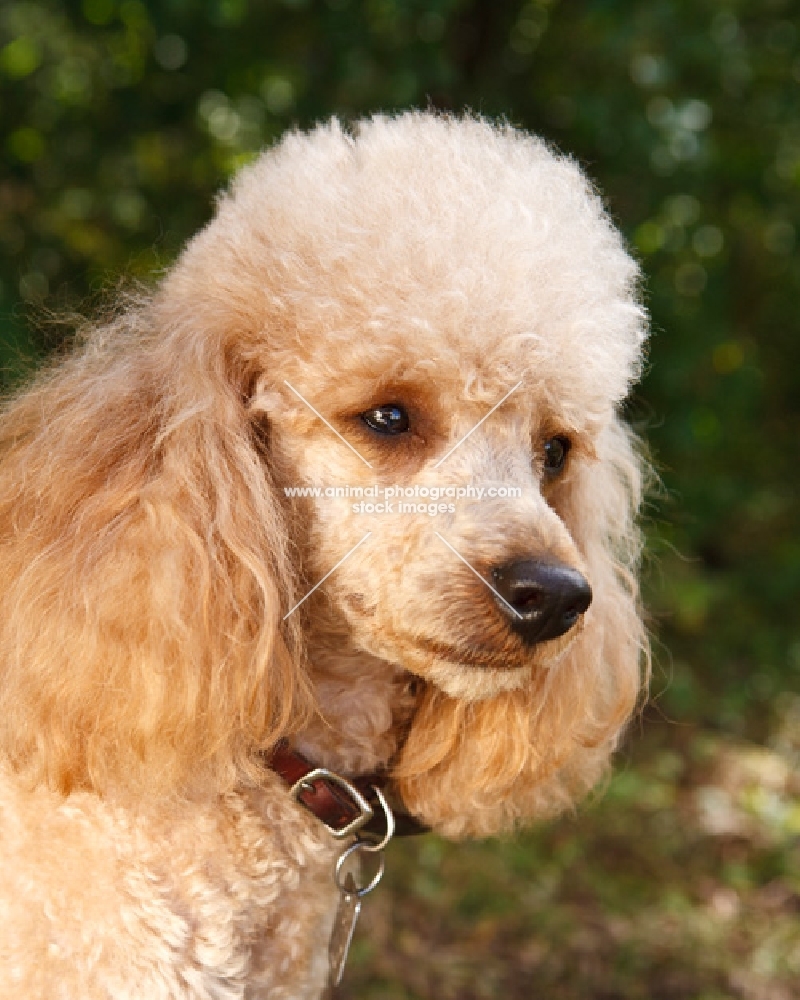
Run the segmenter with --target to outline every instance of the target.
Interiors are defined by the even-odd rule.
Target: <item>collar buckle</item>
[[[366,798],[353,783],[324,767],[319,767],[311,770],[296,781],[290,788],[292,798],[318,816],[330,834],[337,839],[344,839],[355,834],[373,818],[374,812]],[[332,798],[343,807],[333,821],[329,822],[315,806],[323,796],[327,798]],[[342,792],[346,798],[342,801]],[[355,816],[350,818],[355,811]]]

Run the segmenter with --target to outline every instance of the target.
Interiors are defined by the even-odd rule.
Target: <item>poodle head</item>
[[[618,410],[639,370],[646,323],[636,292],[637,268],[580,169],[536,138],[480,120],[411,114],[363,122],[349,135],[334,122],[308,135],[293,134],[238,177],[213,223],[189,249],[175,278],[186,287],[214,289],[222,336],[240,316],[239,346],[247,344],[250,413],[266,426],[267,449],[283,471],[283,485],[306,493],[294,499],[303,591],[327,578],[297,610],[312,653],[332,641],[422,678],[422,695],[394,768],[407,803],[446,833],[485,832],[564,807],[597,780],[640,691],[643,640],[635,583],[640,462]]]

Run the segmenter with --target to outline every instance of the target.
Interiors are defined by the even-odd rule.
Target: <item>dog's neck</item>
[[[295,749],[319,766],[325,766],[345,775],[358,775],[380,771],[387,766],[397,751],[409,727],[417,701],[413,678],[401,668],[351,647],[345,634],[326,630],[326,635],[310,645],[309,658],[312,681],[317,696],[318,710],[310,725],[290,740]]]

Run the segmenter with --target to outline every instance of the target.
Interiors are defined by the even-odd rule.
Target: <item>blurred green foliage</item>
[[[343,1000],[600,1000],[790,1000],[800,997],[800,921],[796,915],[800,889],[800,788],[778,754],[756,748],[730,748],[711,737],[661,744],[651,733],[646,755],[634,769],[618,770],[601,800],[583,812],[579,822],[563,821],[527,834],[500,848],[493,842],[450,846],[430,836],[420,844],[397,844],[391,856],[386,886],[365,904],[369,915],[355,945]]]
[[[659,713],[691,729],[760,741],[796,765],[800,759],[800,635],[796,615],[800,586],[797,486],[800,479],[800,257],[800,9],[796,0],[308,0],[3,0],[0,10],[0,333],[7,382],[57,343],[57,335],[30,320],[36,311],[79,308],[127,275],[147,277],[162,269],[211,212],[213,194],[235,170],[290,126],[413,106],[476,110],[523,125],[573,153],[595,178],[642,264],[654,331],[648,371],[629,412],[646,431],[664,487],[646,509],[651,556],[647,590],[657,642],[654,688]],[[796,969],[786,966],[767,992],[735,990],[707,957],[708,977],[663,996],[785,996]],[[705,905],[727,913],[733,906],[724,852],[710,863]],[[640,783],[652,763],[693,752],[694,741],[679,729],[673,747],[630,767]],[[762,887],[778,880],[796,908],[797,890],[746,852],[741,867]],[[678,872],[689,855],[665,835],[657,863]],[[619,857],[634,867],[628,904],[644,885],[630,838]],[[519,995],[508,985],[482,993],[474,979],[472,989],[455,984],[452,996]],[[409,890],[418,909],[443,889],[438,881]],[[686,885],[657,912],[679,911],[697,886]],[[661,968],[653,952],[645,960],[632,944],[631,968]],[[620,812],[636,825],[643,807],[638,792]],[[605,842],[604,818],[588,828],[588,843]],[[614,908],[627,883],[616,881],[603,905]],[[429,995],[411,981],[407,992],[367,993],[384,996]],[[623,969],[618,990],[594,995],[629,996]],[[486,894],[476,889],[477,910],[485,916]],[[440,982],[430,995],[451,996]],[[457,906],[471,909],[468,890]],[[700,930],[692,946],[704,951]]]

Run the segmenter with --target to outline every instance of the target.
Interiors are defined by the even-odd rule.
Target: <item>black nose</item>
[[[508,616],[511,628],[529,645],[561,636],[572,628],[591,603],[592,593],[587,580],[576,570],[559,563],[530,560],[520,560],[492,570],[493,585],[503,599],[497,603]]]

